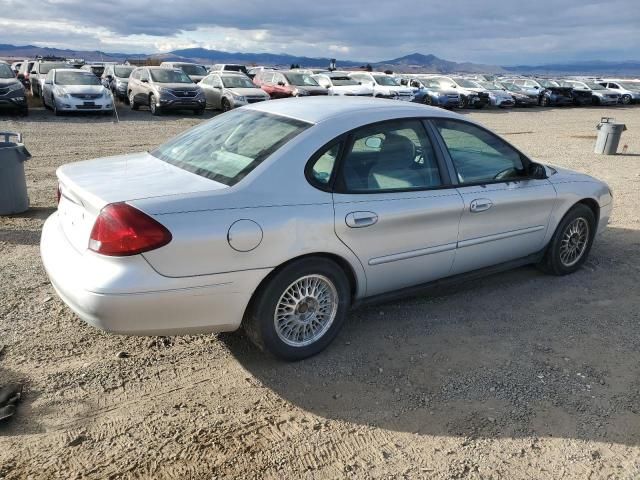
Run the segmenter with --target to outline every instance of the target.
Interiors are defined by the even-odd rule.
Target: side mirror
[[[113,80],[113,76],[111,75],[107,75],[106,78],[108,81],[112,81]]]
[[[536,163],[531,163],[529,170],[529,171],[531,178],[536,179],[546,179],[547,177],[546,170],[544,166],[540,164]]]
[[[537,86],[532,87],[535,89],[539,89],[539,87]]]
[[[43,82],[47,85],[51,85],[52,84],[52,80],[48,79]]]
[[[37,74],[36,70],[33,70],[29,73],[32,74]]]
[[[285,83],[281,81],[280,81],[276,83],[278,84],[276,85],[281,86],[285,86]]]
[[[141,81],[143,83],[149,83],[149,80],[145,78],[142,78]]]

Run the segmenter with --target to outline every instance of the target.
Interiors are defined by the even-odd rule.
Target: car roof
[[[412,116],[421,117],[427,116],[432,117],[459,118],[455,114],[439,108],[431,107],[416,103],[405,102],[397,100],[389,100],[373,98],[346,98],[339,96],[321,96],[323,97],[295,98],[255,103],[243,108],[294,118],[311,123],[317,123],[332,119],[354,115],[365,116],[369,113],[387,111],[390,119],[397,115],[401,117],[408,117]]]
[[[88,75],[94,75],[90,72],[88,72],[85,70],[73,68],[56,68],[51,70],[58,72],[77,72]]]

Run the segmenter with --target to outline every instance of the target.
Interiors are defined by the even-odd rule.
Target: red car
[[[273,98],[281,98],[305,96],[328,95],[327,88],[321,87],[309,74],[293,71],[282,71],[264,70],[255,75],[253,80],[255,84],[261,88]]]

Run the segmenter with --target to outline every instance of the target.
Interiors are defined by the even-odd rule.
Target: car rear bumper
[[[193,277],[177,278],[165,277],[157,273],[142,255],[127,257],[107,257],[88,251],[81,252],[75,249],[67,239],[58,220],[58,214],[54,213],[44,224],[41,240],[41,256],[46,271],[54,288],[62,300],[84,321],[105,331],[130,335],[165,335],[232,331],[238,328],[253,292],[271,270],[265,269]]]

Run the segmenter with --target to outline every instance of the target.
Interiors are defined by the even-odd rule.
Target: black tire
[[[31,91],[33,98],[39,98],[40,96],[36,86],[33,84],[31,84]]]
[[[459,108],[467,108],[468,106],[468,99],[466,96],[462,95],[460,97],[459,104]]]
[[[194,109],[194,114],[198,116],[202,116],[204,114],[205,110],[205,108],[202,108],[202,107],[195,110]]]
[[[345,274],[338,264],[328,259],[315,257],[310,257],[295,261],[287,265],[268,278],[255,294],[249,307],[243,323],[246,334],[257,347],[282,359],[291,361],[300,360],[315,355],[327,347],[334,339],[344,324],[351,302],[351,292],[349,282]],[[301,346],[296,346],[286,343],[277,332],[274,318],[277,306],[281,298],[290,287],[299,280],[311,275],[316,275],[328,281],[334,287],[337,300],[337,308],[332,322],[322,334],[307,345]],[[306,301],[297,303],[296,310],[303,305],[305,309],[302,314],[306,313],[308,307]]]
[[[19,115],[23,117],[27,117],[29,115],[29,111],[28,106],[24,107],[19,110]]]
[[[570,209],[561,221],[556,230],[548,246],[543,259],[538,265],[544,272],[558,276],[570,274],[578,270],[584,263],[588,257],[596,231],[597,223],[593,212],[590,208],[583,204],[577,204]],[[575,263],[568,264],[562,260],[561,255],[562,244],[572,225],[580,220],[584,221],[588,227],[588,231],[586,234],[586,242],[579,257]]]
[[[431,97],[427,94],[424,99],[424,104],[428,106],[432,106],[433,105],[433,101]]]
[[[222,112],[226,112],[231,110],[231,106],[229,102],[226,98],[223,98],[221,101],[221,110]]]
[[[160,107],[156,105],[156,99],[154,94],[149,95],[149,105],[152,115],[157,116],[161,115],[162,111]]]
[[[542,96],[541,101],[541,106],[547,107],[551,106],[551,104],[550,99],[546,96]]]
[[[601,102],[599,98],[596,96],[592,96],[592,105],[595,106],[600,106]]]
[[[62,112],[59,110],[58,110],[56,101],[54,96],[52,94],[51,100],[52,98],[52,105],[51,107],[55,116],[61,116]]]
[[[626,94],[621,97],[622,104],[627,105],[631,104],[632,103],[632,99],[630,95]]]
[[[130,108],[133,110],[137,110],[139,109],[139,105],[135,102],[135,98],[133,94],[133,92],[129,92],[129,96],[128,94]]]

